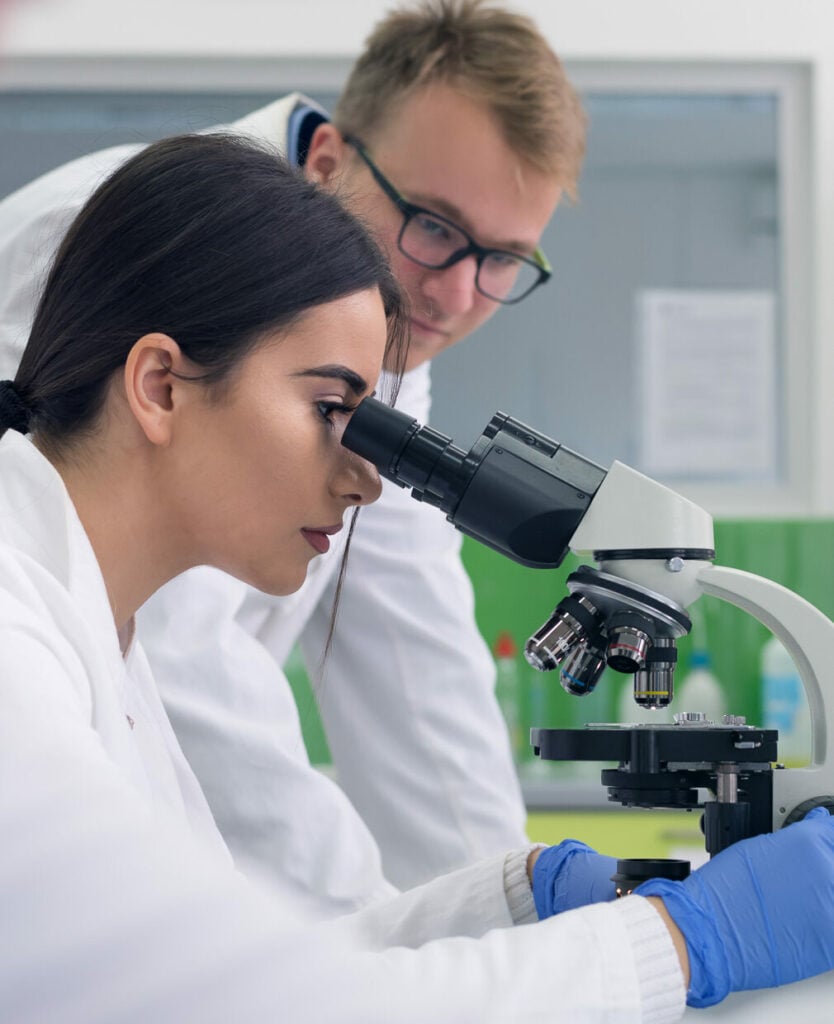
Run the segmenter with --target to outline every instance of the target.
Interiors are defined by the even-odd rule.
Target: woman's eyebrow
[[[363,377],[347,367],[339,364],[328,364],[295,372],[292,377],[318,377],[342,380],[354,394],[358,395],[368,391],[368,384]]]

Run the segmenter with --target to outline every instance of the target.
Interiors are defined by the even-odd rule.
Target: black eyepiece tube
[[[414,498],[436,505],[448,514],[452,512],[465,484],[461,469],[466,454],[453,446],[451,438],[427,427],[419,425],[415,419],[372,398],[363,401],[352,415],[342,439],[343,445],[374,464],[382,476],[403,487],[412,487]]]
[[[505,414],[497,412],[468,453],[454,446],[449,437],[376,400],[367,397],[354,412],[341,439],[343,445],[374,464],[382,476],[404,487],[412,487],[412,497],[440,508],[456,528],[518,562],[533,567],[548,568],[560,565],[573,535],[605,475],[605,470]]]
[[[402,451],[419,428],[417,420],[373,398],[364,399],[354,412],[346,428],[342,441],[343,445],[376,466],[382,476],[402,486],[407,484],[397,477],[397,462]]]

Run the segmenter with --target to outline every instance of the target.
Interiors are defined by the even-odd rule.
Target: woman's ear
[[[185,369],[185,359],[178,344],[167,335],[155,333],[141,337],[130,350],[124,367],[124,384],[127,401],[135,420],[148,440],[154,445],[165,446],[170,442],[173,429],[173,416],[183,384],[171,371],[182,373]]]
[[[309,180],[326,187],[334,188],[346,158],[347,147],[339,130],[331,123],[322,123],[314,131],[304,165],[304,174]]]

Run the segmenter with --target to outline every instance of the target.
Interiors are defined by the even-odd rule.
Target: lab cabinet
[[[628,68],[581,63],[571,68],[589,114],[588,147],[576,205],[563,200],[543,237],[543,247],[554,267],[551,281],[518,307],[502,309],[471,338],[439,355],[433,374],[432,425],[468,446],[498,408],[607,467],[615,458],[669,484],[719,516],[800,516],[811,509],[812,380],[809,344],[813,306],[808,168],[807,83],[800,69],[636,64]],[[648,315],[668,297],[678,303],[676,319]],[[728,450],[743,434],[752,444]],[[715,433],[717,422],[726,424],[724,436]],[[661,445],[666,458],[651,457]]]
[[[467,447],[499,408],[607,467],[614,458],[643,469],[652,443],[665,438],[664,421],[648,415],[661,404],[688,409],[688,444],[697,447],[699,406],[724,401],[737,412],[733,430],[746,429],[759,441],[759,460],[727,459],[713,439],[716,461],[696,468],[666,442],[667,459],[660,477],[719,515],[798,515],[811,510],[811,424],[814,416],[809,351],[811,306],[810,227],[807,118],[812,96],[801,66],[585,60],[568,62],[568,69],[586,104],[589,122],[587,154],[576,205],[563,200],[542,241],[554,269],[552,280],[520,305],[502,309],[472,337],[438,356],[433,375],[432,425]],[[90,64],[86,89],[0,88],[0,132],[6,157],[0,166],[0,196],[58,164],[90,150],[228,122],[274,98],[281,65],[259,75],[246,62],[222,61],[176,74],[157,59],[142,76],[141,61],[121,63],[112,80],[147,84],[108,89],[106,73]],[[694,308],[725,296],[739,302],[769,300],[770,319],[767,337],[748,337],[756,360],[770,360],[770,373],[748,374],[720,356],[734,347],[729,323],[713,322],[701,331],[706,369],[690,382],[664,363],[659,381],[648,372],[652,353],[663,355],[665,338],[646,328],[645,303],[668,292]],[[299,64],[293,85],[333,109],[342,65]],[[684,344],[673,324],[669,335],[699,367],[698,337]],[[754,388],[760,392],[747,413],[738,413]]]

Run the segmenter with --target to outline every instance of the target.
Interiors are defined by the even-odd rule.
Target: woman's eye
[[[334,418],[339,415],[347,415],[353,412],[356,408],[356,404],[347,404],[343,402],[325,401],[320,401],[315,404],[321,418],[330,425],[334,425]]]

